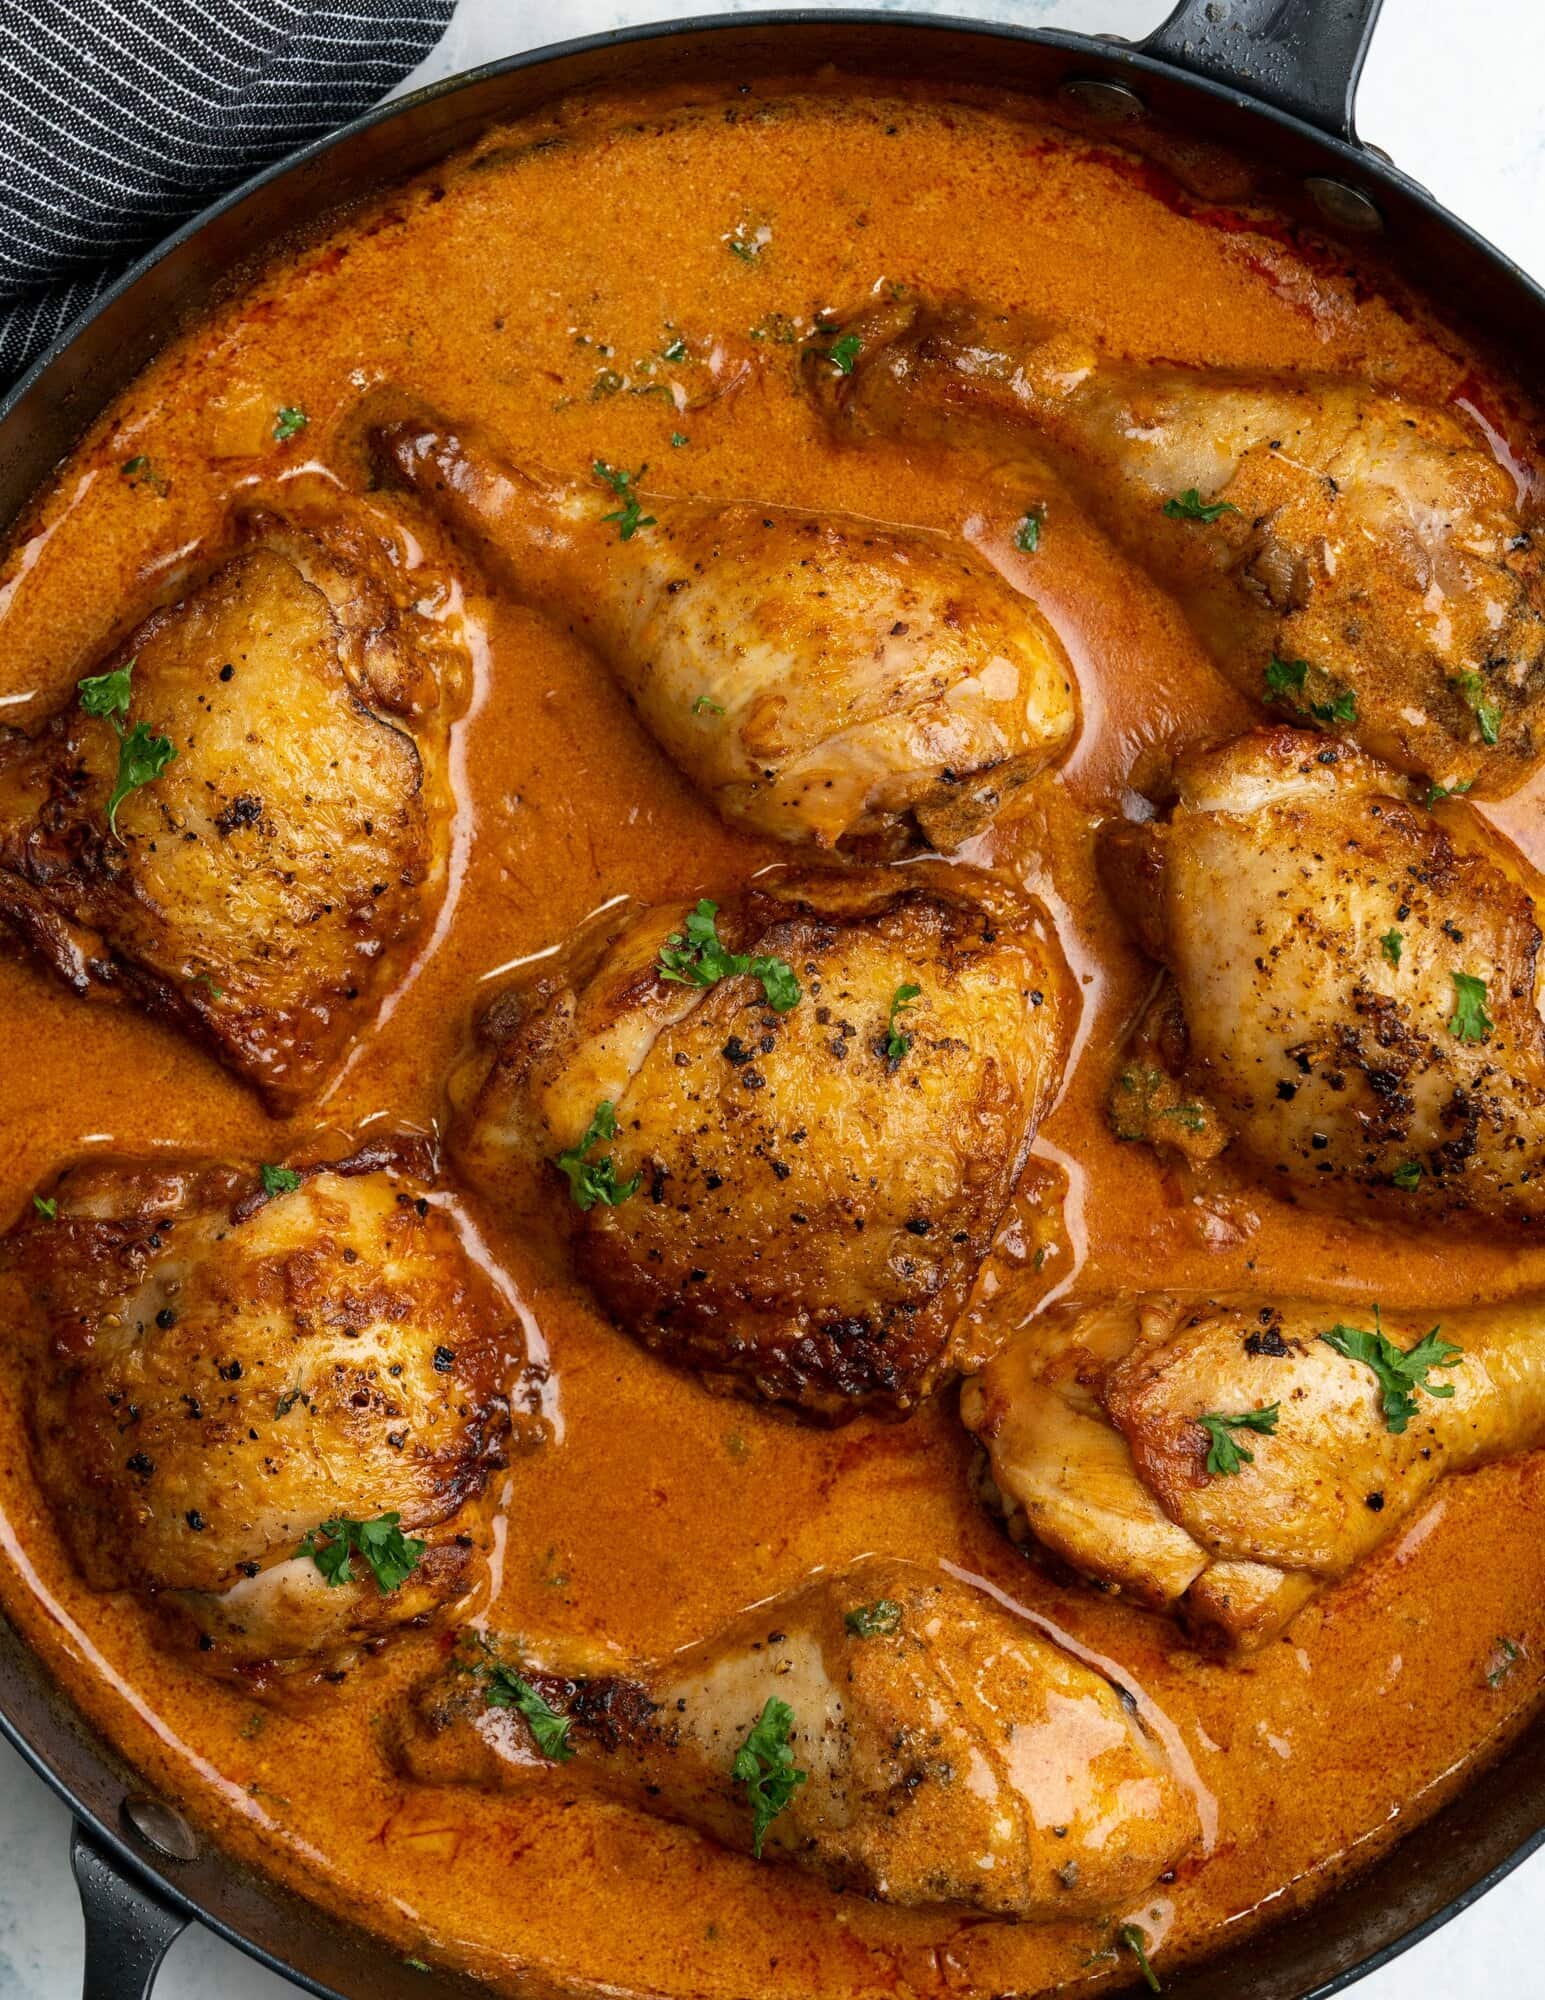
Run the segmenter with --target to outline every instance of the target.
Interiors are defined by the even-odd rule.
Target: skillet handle
[[[1147,55],[1213,81],[1236,86],[1250,96],[1313,125],[1339,139],[1355,144],[1354,103],[1356,89],[1382,0],[1180,0],[1168,18],[1137,47]]]
[[[72,1832],[71,1863],[81,1900],[85,1926],[85,1962],[82,2000],[148,2000],[165,1952],[186,1926],[187,1918],[123,1872],[97,1846],[78,1822]]]

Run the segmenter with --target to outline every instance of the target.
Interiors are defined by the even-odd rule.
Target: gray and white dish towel
[[[455,0],[0,0],[0,388],[17,376],[137,256],[220,193],[283,154],[346,121],[381,98],[431,51],[449,22]]]

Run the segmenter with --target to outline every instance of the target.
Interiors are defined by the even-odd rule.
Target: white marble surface
[[[1545,116],[1537,81],[1545,69],[1545,11],[1536,0],[1497,0],[1461,9],[1448,0],[1386,0],[1359,99],[1359,129],[1529,270],[1545,275]],[[65,2000],[79,1991],[80,1922],[66,1861],[67,1815],[6,1747],[0,1744],[0,2000]],[[1545,1913],[1545,1855],[1540,1855],[1465,1915],[1354,1990],[1359,2000],[1504,2000],[1545,1992],[1538,1942]],[[694,10],[690,0],[462,0],[447,37],[411,82],[422,82],[529,46]],[[296,1991],[207,1934],[193,1930],[175,1945],[156,1991],[160,2000],[277,2000]],[[1145,32],[1167,11],[1164,0],[905,0],[911,9],[1135,35]]]

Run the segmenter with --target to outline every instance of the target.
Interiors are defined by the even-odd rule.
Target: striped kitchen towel
[[[430,51],[448,24],[455,0],[0,0],[0,386],[15,376],[143,249],[245,175],[349,118],[379,99]]]

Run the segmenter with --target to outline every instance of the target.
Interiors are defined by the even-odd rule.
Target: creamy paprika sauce
[[[644,492],[747,499],[945,530],[973,544],[1050,617],[1078,673],[1083,729],[1058,775],[966,852],[1045,899],[1083,994],[1069,1074],[976,1310],[1023,1320],[1048,1298],[1173,1287],[1443,1308],[1545,1283],[1545,1251],[1430,1233],[1419,1241],[1288,1207],[1241,1176],[1206,1194],[1111,1133],[1102,1106],[1116,1047],[1154,978],[1096,883],[1092,828],[1157,787],[1172,756],[1251,721],[1164,594],[1105,541],[1038,467],[913,447],[834,448],[798,387],[792,340],[815,319],[891,284],[1047,315],[1118,353],[1214,366],[1341,371],[1482,411],[1527,478],[1532,439],[1507,385],[1407,298],[1249,205],[1248,171],[1195,149],[1165,163],[1011,102],[833,80],[730,95],[560,104],[295,251],[172,342],[63,466],[0,568],[0,717],[34,726],[253,499],[310,502],[361,482],[357,413],[383,385],[487,430],[514,461],[583,476],[594,460],[647,469]],[[870,1550],[955,1565],[1118,1667],[1169,1720],[1194,1765],[1208,1841],[1137,1907],[1098,1923],[1014,1923],[881,1907],[578,1790],[560,1768],[513,1796],[408,1785],[379,1754],[380,1717],[442,1654],[438,1635],[411,1632],[342,1679],[262,1704],[160,1648],[156,1620],[133,1598],[92,1594],[70,1566],[31,1473],[16,1356],[0,1355],[0,1605],[96,1725],[222,1846],[419,1961],[467,1968],[501,1989],[747,1996],[1035,1993],[1131,1978],[1116,1930],[1139,1921],[1165,1970],[1313,1897],[1431,1811],[1533,1711],[1545,1662],[1545,1455],[1451,1481],[1405,1531],[1242,1665],[1192,1650],[1177,1627],[1033,1567],[978,1504],[952,1389],[908,1421],[822,1430],[706,1393],[609,1326],[579,1288],[464,1191],[473,1238],[519,1296],[533,1356],[547,1359],[548,1442],[501,1474],[494,1593],[474,1614],[498,1629],[656,1657],[722,1627],[741,1608]],[[470,669],[453,732],[455,823],[443,890],[414,956],[318,1102],[284,1124],[191,1043],[129,1008],[82,1005],[17,954],[0,958],[0,1209],[8,1221],[59,1164],[100,1148],[281,1159],[321,1129],[345,1139],[390,1125],[438,1131],[473,1018],[505,979],[609,898],[711,895],[778,855],[718,820],[644,733],[601,666],[559,628],[503,599],[469,557],[416,523],[398,536],[427,608],[464,632]],[[1493,813],[1527,852],[1545,845],[1529,793]],[[306,413],[298,439],[270,442],[276,409]],[[1039,547],[1016,549],[1014,526],[1039,508]]]

